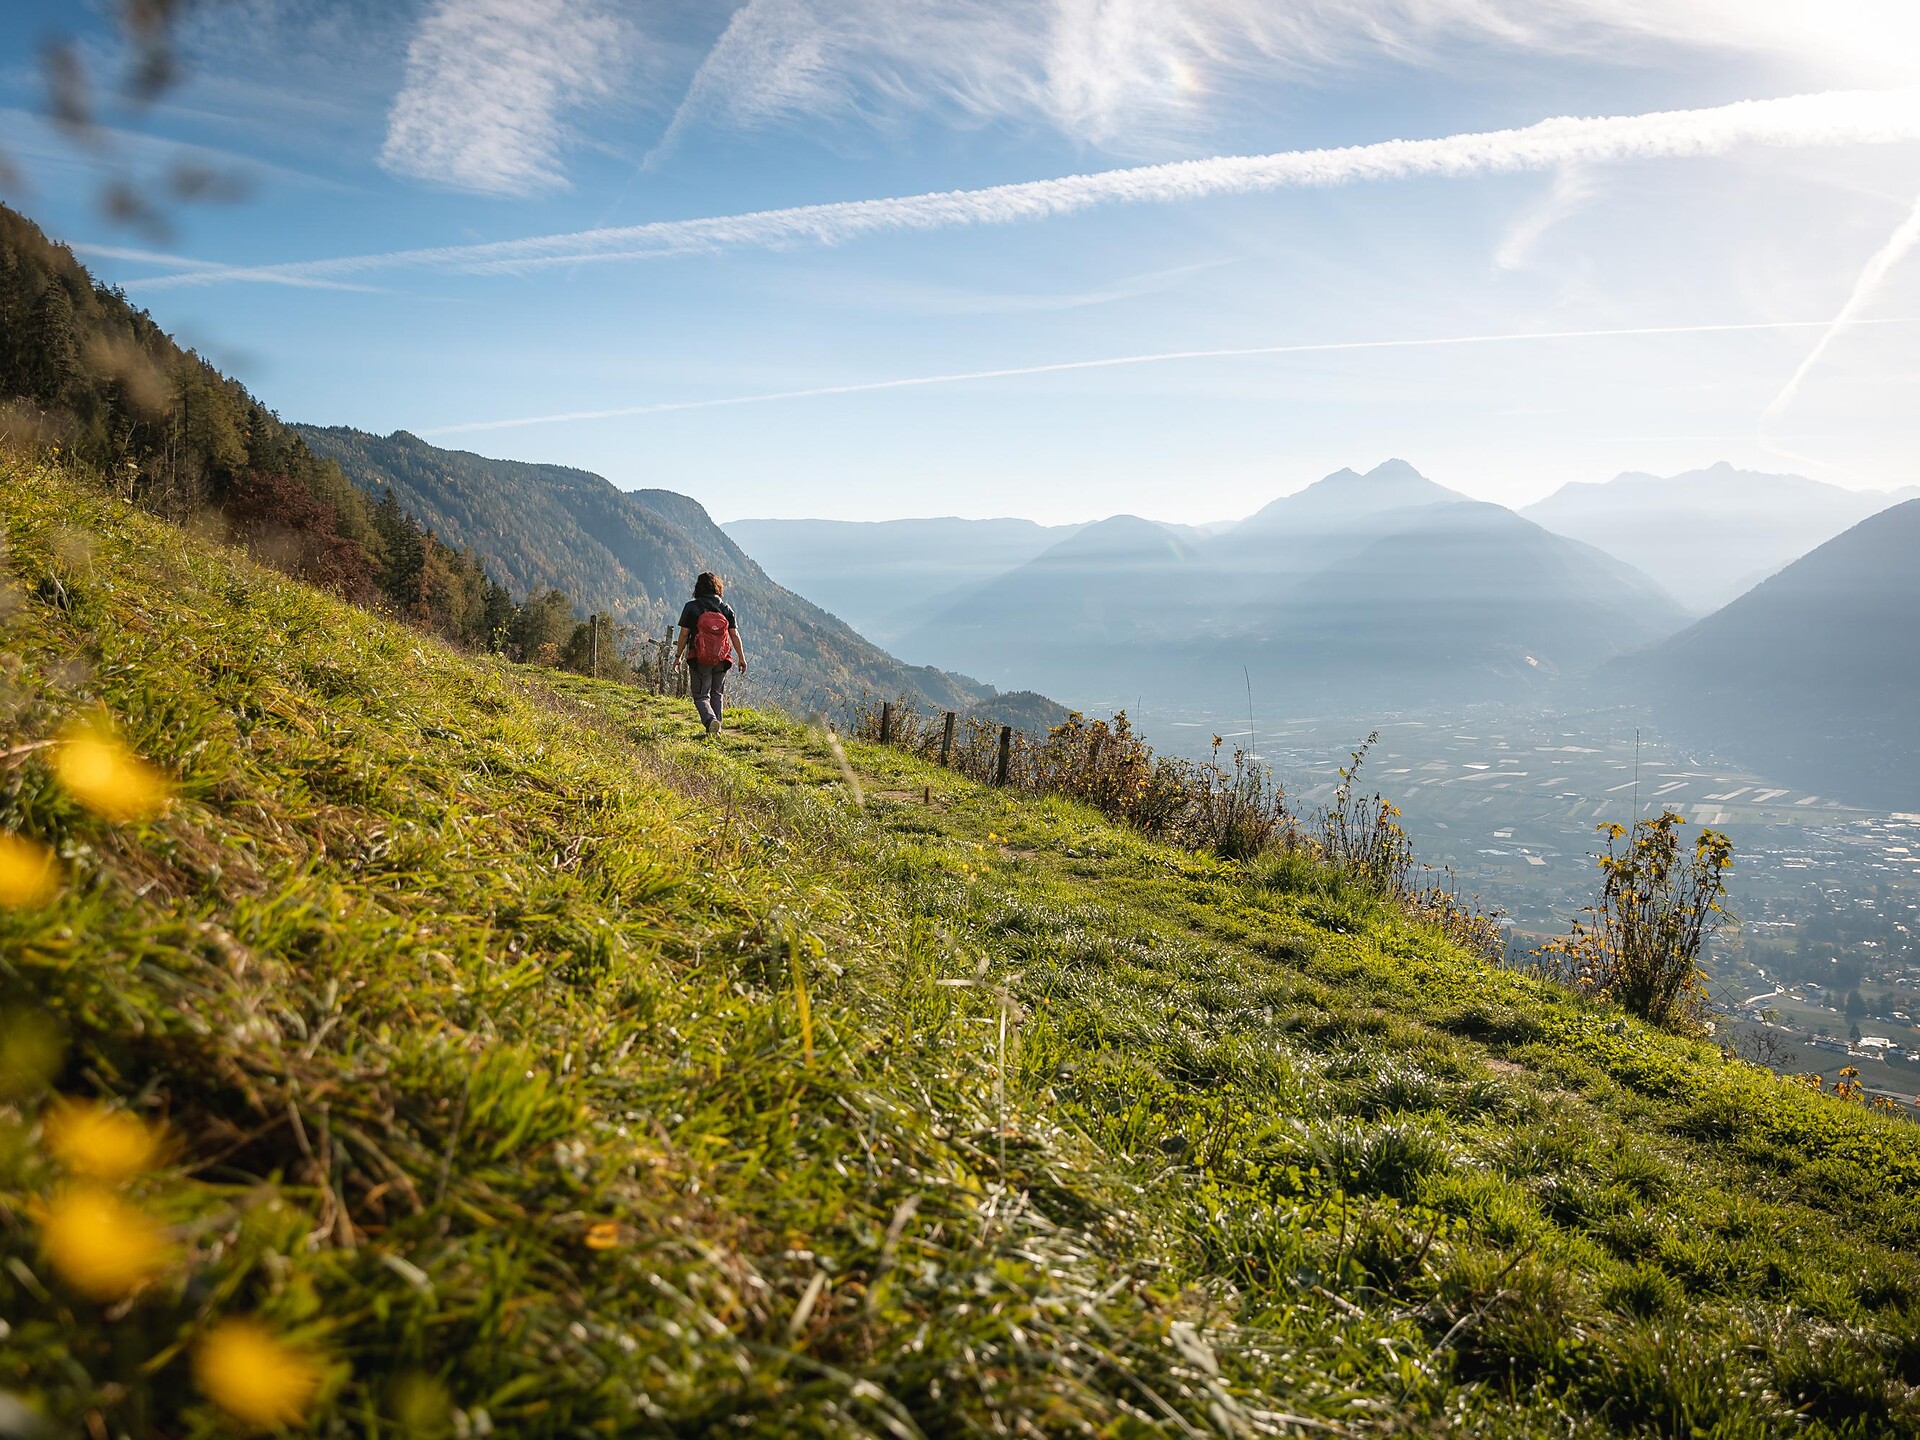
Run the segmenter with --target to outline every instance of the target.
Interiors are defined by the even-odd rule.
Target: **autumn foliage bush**
[[[1688,852],[1679,835],[1685,818],[1670,808],[1655,818],[1637,822],[1631,829],[1613,822],[1600,827],[1608,848],[1597,860],[1604,877],[1600,898],[1573,925],[1569,936],[1548,943],[1534,954],[1542,971],[1568,984],[1609,999],[1653,1023],[1672,1028],[1691,1028],[1700,1022],[1708,1001],[1699,961],[1709,939],[1724,917],[1723,901],[1732,860],[1732,841],[1722,832],[1702,826]]]

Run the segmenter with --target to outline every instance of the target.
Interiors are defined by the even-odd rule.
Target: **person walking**
[[[675,662],[688,664],[692,699],[709,736],[717,736],[722,732],[726,673],[736,661],[744,679],[748,669],[734,610],[723,601],[724,581],[712,572],[702,572],[696,580],[692,597],[680,613]]]

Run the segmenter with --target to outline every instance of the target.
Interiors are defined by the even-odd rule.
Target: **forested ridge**
[[[467,648],[502,651],[523,659],[562,663],[591,649],[592,632],[576,620],[572,599],[559,591],[530,589],[520,604],[475,547],[450,544],[386,492],[358,489],[332,459],[316,455],[293,428],[193,350],[183,348],[120,291],[97,282],[65,247],[53,243],[28,218],[0,205],[0,440],[64,456],[122,498],[175,522],[203,523],[281,570]]]

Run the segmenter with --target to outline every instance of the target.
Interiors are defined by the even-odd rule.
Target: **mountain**
[[[1629,472],[1603,483],[1574,482],[1519,512],[1548,529],[1597,546],[1656,577],[1697,615],[1719,607],[1819,544],[1880,510],[1920,492],[1855,491],[1801,477],[1740,470],[1722,461],[1710,468],[1667,477]]]
[[[1120,516],[1087,527],[1023,566],[969,591],[901,638],[901,647],[1007,685],[1030,683],[1082,706],[1152,697],[1162,704],[1207,705],[1242,687],[1245,666],[1266,694],[1285,693],[1301,706],[1349,710],[1522,694],[1553,677],[1589,668],[1621,650],[1659,640],[1686,624],[1683,608],[1647,576],[1593,547],[1556,535],[1502,507],[1475,501],[1428,480],[1403,461],[1389,461],[1364,475],[1346,469],[1276,502],[1220,535],[1195,538],[1138,517]]]
[[[739,611],[755,690],[795,709],[844,704],[867,694],[909,694],[937,708],[991,711],[992,688],[936,669],[906,665],[859,635],[845,623],[775,582],[689,497],[665,490],[622,491],[598,475],[569,467],[502,460],[436,447],[402,430],[384,438],[344,427],[296,426],[297,432],[315,452],[333,458],[354,483],[371,492],[391,488],[401,504],[447,537],[492,557],[515,589],[562,588],[583,608],[610,614],[652,636],[668,634],[698,572],[711,569],[725,577],[729,602]]]
[[[1919,498],[1883,510],[1815,549],[1723,608],[1648,652],[1622,657],[1607,673],[1646,699],[1674,731],[1813,791],[1876,807],[1920,809],[1920,747],[1914,718],[1920,714],[1920,540]]]
[[[963,592],[898,640],[907,653],[941,655],[947,664],[976,667],[972,673],[1025,677],[1020,683],[1089,703],[1096,697],[1161,691],[1177,681],[1181,656],[1164,642],[1183,629],[1200,623],[1199,589],[1205,577],[1199,547],[1171,528],[1140,517],[1122,514],[1085,526],[1025,564]]]
[[[721,527],[758,560],[771,577],[843,619],[879,643],[894,644],[947,597],[1020,566],[1074,532],[1077,526],[1043,526],[1025,519],[972,520],[946,517],[879,521],[742,519]]]
[[[1389,459],[1364,474],[1346,467],[1277,500],[1210,539],[1207,554],[1239,606],[1259,611],[1290,602],[1300,581],[1356,553],[1394,528],[1397,518],[1418,509],[1468,501],[1468,497],[1429,480],[1403,459]]]
[[[1262,637],[1274,668],[1290,673],[1322,702],[1363,695],[1379,705],[1481,699],[1532,688],[1556,676],[1585,669],[1623,649],[1657,641],[1684,625],[1687,617],[1677,602],[1649,577],[1596,548],[1557,536],[1500,505],[1461,499],[1381,513],[1372,518],[1377,534],[1295,584],[1264,617],[1269,628]]]
[[[1410,463],[1396,458],[1387,460],[1363,475],[1347,467],[1288,495],[1275,499],[1232,530],[1241,536],[1307,534],[1343,528],[1371,516],[1398,509],[1466,501],[1469,497],[1423,477]]]

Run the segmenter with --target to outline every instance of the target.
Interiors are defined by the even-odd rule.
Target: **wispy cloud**
[[[518,195],[565,186],[560,156],[567,139],[566,111],[606,96],[620,74],[632,32],[606,0],[438,0],[416,29],[408,48],[404,86],[391,107],[380,163],[391,172],[482,193]]]
[[[1031,291],[954,287],[872,276],[807,276],[804,280],[784,271],[766,279],[787,293],[803,282],[809,299],[837,307],[939,316],[968,316],[1041,314],[1090,308],[1167,292],[1196,275],[1242,262],[1234,259],[1215,259],[1125,277],[1096,289],[1060,291]]]
[[[1817,7],[1794,0],[1435,0],[1043,0],[915,0],[749,0],[733,16],[694,76],[650,160],[657,161],[695,127],[749,129],[803,119],[885,122],[896,116],[938,113],[968,121],[1002,118],[1051,125],[1085,142],[1123,149],[1184,132],[1225,111],[1239,81],[1305,76],[1384,57],[1430,63],[1443,53],[1485,43],[1533,51],[1619,55],[1624,48],[1755,53],[1785,58],[1833,83],[1909,83],[1920,75],[1920,18],[1910,0],[1835,0]]]
[[[1556,226],[1586,206],[1600,189],[1589,168],[1569,165],[1558,172],[1547,195],[1524,215],[1506,234],[1496,252],[1495,263],[1501,270],[1519,269],[1527,264],[1540,240]]]
[[[591,421],[1002,379],[1185,362],[1347,352],[1441,348],[1598,339],[1721,334],[1822,328],[1831,322],[1810,320],[1653,326],[1331,342],[1159,352],[950,373],[935,374],[695,400],[677,401],[443,425],[418,431],[424,436],[491,431],[560,423]],[[1861,323],[1888,325],[1920,323],[1912,318],[1886,318]]]
[[[166,252],[158,252],[151,249],[85,242],[65,242],[75,253],[92,257],[174,268],[189,272],[223,268],[213,262],[202,261]],[[382,287],[320,278],[311,278],[287,283],[304,288],[372,293],[382,293]]]
[[[281,283],[409,268],[477,274],[521,273],[557,265],[639,260],[692,253],[839,244],[869,235],[1040,221],[1109,205],[1184,202],[1213,196],[1410,179],[1563,170],[1570,166],[1720,155],[1748,145],[1804,147],[1887,143],[1920,140],[1920,90],[1836,92],[1624,117],[1551,119],[1519,129],[1252,156],[1224,156],[968,190],[808,206],[559,234],[483,244],[398,251],[274,265],[200,270],[128,283],[147,290],[228,282]]]
[[[1850,326],[1860,323],[1862,314],[1898,264],[1920,244],[1920,200],[1916,200],[1912,209],[1882,247],[1868,260],[1840,311],[1824,328],[1819,338],[1791,377],[1763,412],[1762,427],[1779,417],[1793,402],[1806,378],[1825,355],[1837,337]]]

